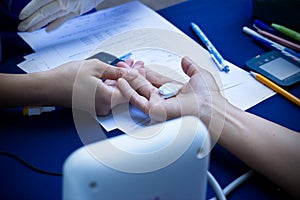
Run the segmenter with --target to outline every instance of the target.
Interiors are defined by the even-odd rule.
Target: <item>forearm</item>
[[[214,108],[214,114],[220,123],[220,119],[224,118],[224,125],[221,134],[218,133],[219,129],[210,128],[213,138],[218,138],[218,143],[241,159],[243,161],[252,168],[269,178],[287,191],[291,193],[299,196],[300,180],[300,175],[299,171],[300,167],[300,158],[299,154],[300,150],[300,134],[279,125],[266,120],[259,117],[243,111],[227,103],[225,113],[220,113],[221,109]]]
[[[10,107],[30,105],[42,105],[46,103],[46,97],[45,91],[43,88],[45,81],[43,81],[43,73],[36,74],[0,74],[0,89],[1,93],[0,104],[1,107]]]

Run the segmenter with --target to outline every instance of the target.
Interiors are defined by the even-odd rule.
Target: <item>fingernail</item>
[[[18,30],[22,32],[25,31],[25,27],[23,25],[19,25],[18,28]]]
[[[26,17],[24,14],[20,13],[19,18],[20,20],[24,20]]]

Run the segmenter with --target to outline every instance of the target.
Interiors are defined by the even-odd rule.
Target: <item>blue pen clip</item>
[[[299,59],[300,58],[300,54],[295,52],[295,51],[292,50],[288,48],[285,48],[284,51],[298,58]]]
[[[226,65],[222,65],[217,59],[214,54],[210,54],[212,59],[217,66],[220,71],[225,71],[227,74],[229,71],[229,67]],[[223,63],[225,62],[224,60]]]

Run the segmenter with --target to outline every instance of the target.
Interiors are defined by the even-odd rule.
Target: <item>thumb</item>
[[[186,57],[184,57],[181,62],[182,68],[185,73],[190,77],[191,77],[195,74],[198,73],[199,68],[197,68],[195,64],[190,58]]]

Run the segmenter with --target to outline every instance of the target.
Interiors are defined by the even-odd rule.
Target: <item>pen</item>
[[[255,28],[263,30],[274,34],[278,34],[278,31],[275,29],[274,29],[267,24],[257,19],[255,20],[254,21],[254,25],[253,25]]]
[[[288,48],[264,37],[258,33],[247,27],[243,27],[243,31],[248,34],[250,35],[256,40],[260,42],[266,46],[270,48],[275,49],[280,51],[285,55],[298,62],[300,62],[300,55],[294,51]]]
[[[284,26],[273,23],[270,25],[275,29],[284,34],[298,41],[300,41],[300,34],[297,32],[291,29]]]
[[[281,52],[281,53],[295,61],[300,63],[300,58],[299,58],[296,56],[295,56],[289,52],[286,48],[280,48],[280,47],[269,42],[259,37],[253,36],[253,40],[254,39],[262,44],[267,47],[271,49],[277,50]]]
[[[226,63],[226,62],[214,46],[205,35],[201,30],[196,24],[192,22],[191,25],[192,29],[201,40],[206,46],[208,49],[213,60],[216,64],[220,71],[225,71],[226,73],[229,72],[229,67]]]
[[[254,78],[268,87],[274,91],[280,94],[297,105],[298,106],[300,106],[300,100],[295,96],[285,90],[268,79],[260,74],[250,71],[250,73]]]
[[[269,38],[270,39],[282,44],[283,45],[284,45],[297,51],[300,51],[300,45],[297,44],[285,39],[273,34],[263,30],[259,29],[257,29],[257,32],[264,36]]]

